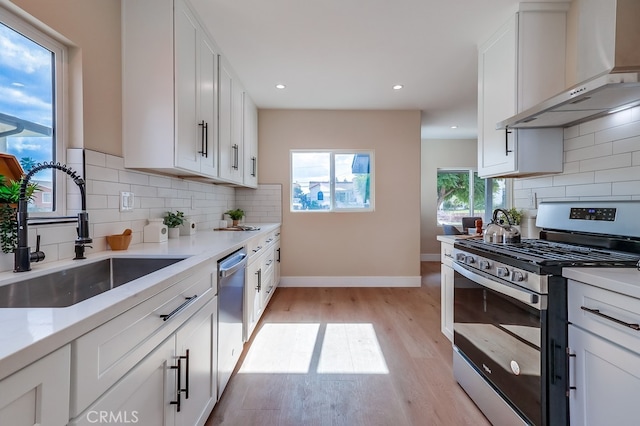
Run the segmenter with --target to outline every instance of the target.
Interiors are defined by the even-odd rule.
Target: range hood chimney
[[[577,45],[578,75],[582,82],[524,111],[497,124],[497,129],[510,128],[541,128],[568,127],[632,107],[640,105],[640,35],[640,0],[573,0],[578,8],[578,30]]]

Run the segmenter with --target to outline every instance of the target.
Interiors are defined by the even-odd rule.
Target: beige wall
[[[70,96],[67,105],[72,120],[68,125],[68,137],[66,146],[78,148],[82,147],[105,153],[122,156],[121,131],[121,91],[120,0],[11,0],[11,2],[43,23],[56,33],[55,37],[71,47],[70,54],[71,69],[70,88]],[[7,0],[0,0],[0,4],[11,6]]]
[[[283,220],[282,235],[283,276],[420,276],[420,248],[419,244],[420,206],[420,111],[328,111],[306,110],[259,110],[259,166],[261,183],[280,183],[283,187]],[[292,213],[289,206],[290,194],[289,150],[294,149],[375,149],[375,213]]]
[[[442,227],[437,225],[436,205],[437,199],[437,188],[436,181],[438,168],[477,168],[477,140],[422,140],[422,165],[421,214],[421,252],[424,260],[439,260],[440,244],[435,237],[442,234]]]

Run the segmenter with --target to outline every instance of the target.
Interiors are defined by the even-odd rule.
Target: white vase
[[[175,227],[173,228],[169,228],[169,238],[179,238],[180,234],[180,229],[179,227]]]

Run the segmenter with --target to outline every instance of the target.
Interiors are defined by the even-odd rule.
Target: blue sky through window
[[[51,128],[53,124],[53,96],[54,60],[52,52],[13,30],[5,25],[0,24],[0,88],[0,113],[4,114]],[[19,159],[25,157],[30,157],[36,162],[51,161],[53,157],[53,145],[51,136],[23,136],[19,134],[7,137],[6,152],[14,155]],[[12,126],[0,124],[4,131]]]

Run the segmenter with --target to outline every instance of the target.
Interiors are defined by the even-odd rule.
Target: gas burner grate
[[[485,242],[481,240],[463,240],[455,243],[461,246],[472,247],[487,253],[493,253],[515,259],[529,262],[539,265],[584,266],[636,266],[640,258],[640,255],[597,248],[540,240],[524,240],[520,243],[502,245]]]

